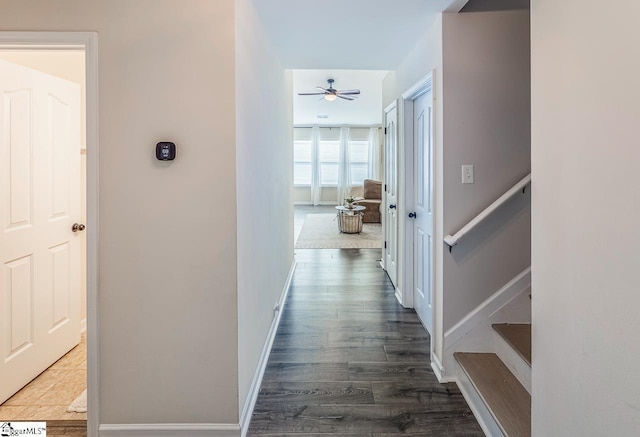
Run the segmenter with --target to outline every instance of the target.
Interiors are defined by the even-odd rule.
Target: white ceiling
[[[382,124],[382,82],[388,71],[377,70],[373,71],[351,70],[293,70],[294,111],[294,125],[378,125]],[[297,96],[298,92],[317,92],[316,86],[328,88],[327,79],[332,78],[336,81],[333,85],[335,89],[360,89],[361,93],[357,99],[353,101],[338,99],[334,101],[327,101],[321,96]],[[329,115],[326,119],[317,118],[318,114]]]
[[[382,125],[382,81],[388,70],[396,69],[432,24],[438,13],[447,10],[460,10],[468,0],[325,0],[321,1],[303,0],[253,0],[261,20],[277,51],[284,68],[294,69],[294,124],[299,125]],[[335,79],[334,87],[338,89],[360,88],[362,95],[355,101],[338,100],[331,102],[312,96],[298,96],[297,92],[314,92],[317,86],[327,87],[327,78]],[[320,119],[319,114],[329,117]]]
[[[330,68],[376,70],[391,70],[397,67],[436,17],[436,13],[451,9],[460,9],[467,0],[325,0],[321,1],[303,0],[253,0],[257,10],[280,55],[284,67],[295,69],[325,69]]]

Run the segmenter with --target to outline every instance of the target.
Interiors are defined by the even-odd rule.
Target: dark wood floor
[[[373,249],[311,250],[296,250],[297,266],[280,326],[273,347],[250,427],[249,436],[277,436],[300,435],[311,437],[320,435],[381,437],[396,435],[431,436],[483,436],[482,432],[455,384],[439,384],[429,365],[429,338],[413,310],[405,310],[396,301],[391,283],[378,265],[380,250]]]

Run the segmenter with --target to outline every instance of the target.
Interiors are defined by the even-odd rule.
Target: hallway
[[[319,250],[296,250],[297,266],[251,422],[249,436],[317,435],[379,437],[395,435],[434,436],[483,436],[480,428],[455,384],[439,384],[429,365],[429,337],[412,310],[403,309],[394,297],[392,285],[378,264],[380,249]]]

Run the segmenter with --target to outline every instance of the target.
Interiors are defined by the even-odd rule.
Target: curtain
[[[320,204],[321,196],[321,191],[322,191],[320,183],[321,177],[321,167],[319,147],[320,137],[320,130],[317,126],[312,128],[311,141],[311,163],[312,167],[311,184],[311,201],[312,205],[316,206]]]
[[[369,144],[368,167],[368,178],[379,181],[381,180],[380,168],[381,158],[380,160],[381,155],[380,136],[378,128],[372,127],[369,131]]]
[[[339,153],[338,176],[337,198],[337,202],[339,205],[344,203],[344,199],[349,196],[351,188],[351,169],[349,144],[350,134],[350,129],[347,127],[341,127],[340,130]]]

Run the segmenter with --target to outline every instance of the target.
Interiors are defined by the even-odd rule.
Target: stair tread
[[[494,324],[493,327],[516,351],[527,363],[531,367],[532,352],[531,339],[531,324]]]
[[[522,437],[531,436],[531,396],[499,358],[494,353],[463,353],[457,352],[454,356],[464,371],[493,416],[506,437]]]

